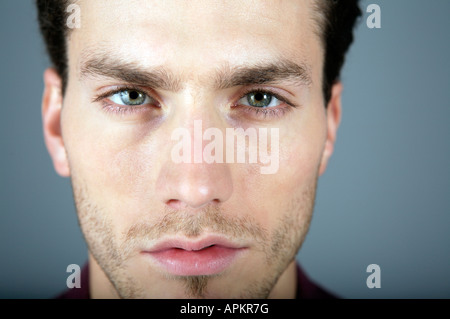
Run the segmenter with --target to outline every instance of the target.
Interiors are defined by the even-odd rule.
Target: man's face
[[[68,42],[69,80],[61,111],[61,145],[65,155],[53,156],[59,174],[71,176],[79,221],[90,251],[91,281],[96,296],[144,297],[260,297],[275,296],[295,278],[295,256],[307,232],[313,209],[317,178],[324,170],[331,151],[330,124],[322,95],[323,50],[318,33],[312,1],[113,1],[90,0],[77,2],[81,8],[81,28],[72,30]],[[222,132],[225,145],[226,128],[263,129],[278,128],[277,171],[263,175],[260,170],[268,163],[235,163],[224,159],[223,163],[175,162],[173,156],[174,148],[180,140],[171,138],[174,131],[181,128],[190,133],[191,148],[195,154],[195,121],[201,121],[203,134],[207,128],[216,128]],[[269,138],[267,153],[274,153],[274,145]],[[202,150],[210,142],[203,139]],[[245,155],[251,151],[246,143]]]

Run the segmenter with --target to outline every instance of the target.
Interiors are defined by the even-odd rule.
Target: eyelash
[[[276,117],[281,117],[287,112],[298,106],[274,91],[266,88],[249,88],[240,94],[238,101],[240,100],[250,93],[267,93],[279,100],[281,102],[285,103],[286,105],[282,107],[259,108],[259,107],[245,105],[233,104],[231,108],[240,108],[246,113],[252,113],[258,117],[266,118],[267,116]],[[131,86],[124,87],[113,89],[98,95],[93,98],[92,102],[98,102],[102,101],[103,107],[105,111],[124,116],[130,114],[144,110],[143,105],[135,105],[123,106],[117,105],[111,101],[104,100],[113,95],[125,91],[138,91],[148,96],[155,101],[158,101],[140,87]],[[156,106],[161,107],[158,103]]]

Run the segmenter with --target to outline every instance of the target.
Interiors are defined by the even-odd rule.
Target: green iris
[[[143,104],[146,98],[146,95],[141,92],[133,90],[126,90],[119,93],[121,101],[126,105],[139,105]]]
[[[268,93],[262,92],[252,92],[247,95],[247,100],[250,106],[259,107],[263,108],[269,106],[272,100],[272,95]]]

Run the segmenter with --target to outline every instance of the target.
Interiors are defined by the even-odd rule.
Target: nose
[[[189,208],[194,209],[198,209],[209,204],[216,204],[225,202],[231,197],[233,185],[232,184],[229,170],[226,164],[190,163],[173,163],[167,162],[164,166],[157,180],[157,190],[162,201],[167,205],[175,209]]]
[[[205,160],[199,160],[191,156],[189,161],[175,162],[169,154],[168,159],[162,167],[159,173],[156,183],[156,191],[161,201],[170,207],[176,209],[199,209],[206,205],[223,203],[231,197],[233,190],[233,186],[230,168],[227,163],[206,162]],[[192,136],[190,138],[194,150],[197,147],[192,143],[199,143],[199,139]],[[207,144],[203,141],[201,149]]]

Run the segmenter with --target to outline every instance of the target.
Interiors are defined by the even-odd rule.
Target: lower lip
[[[237,249],[214,245],[197,251],[190,251],[177,248],[172,248],[155,252],[145,252],[154,258],[165,270],[174,275],[185,276],[189,276],[210,275],[217,274],[225,270],[234,260],[242,249]]]

